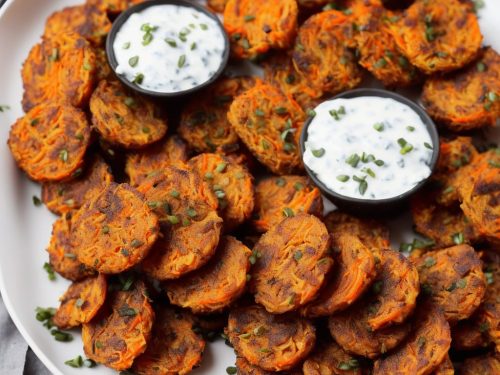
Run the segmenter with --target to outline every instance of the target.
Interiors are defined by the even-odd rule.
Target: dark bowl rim
[[[135,5],[122,12],[114,21],[110,30],[107,36],[105,49],[108,63],[116,77],[125,85],[136,92],[146,95],[159,98],[176,98],[188,95],[203,89],[216,81],[223,73],[229,61],[230,49],[230,43],[229,38],[225,30],[223,25],[218,16],[200,4],[191,2],[184,0],[149,0]],[[193,8],[203,13],[215,21],[220,28],[224,38],[224,50],[221,65],[212,77],[206,81],[196,86],[183,91],[171,92],[159,92],[145,89],[129,81],[123,76],[116,73],[116,68],[118,64],[114,53],[113,44],[117,33],[121,28],[124,22],[133,14],[141,11],[149,7],[159,5],[175,5]]]
[[[340,98],[352,98],[364,96],[372,96],[386,98],[391,98],[409,106],[419,115],[429,132],[431,139],[433,148],[433,152],[430,164],[431,174],[426,178],[422,180],[411,189],[403,193],[393,197],[380,199],[366,199],[350,197],[337,193],[326,186],[304,162],[304,167],[308,175],[325,196],[334,201],[346,202],[350,204],[355,204],[360,206],[373,207],[401,202],[405,200],[418,191],[429,181],[436,167],[439,156],[439,135],[437,127],[434,122],[424,109],[417,103],[400,94],[387,90],[375,88],[360,88],[346,91],[327,99],[322,102]],[[303,159],[308,128],[314,117],[308,116],[303,126],[299,140],[301,159]]]

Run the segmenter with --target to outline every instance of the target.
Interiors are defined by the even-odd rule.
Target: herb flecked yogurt
[[[310,114],[314,116],[308,128],[303,159],[305,164],[327,188],[346,197],[375,200],[396,197],[410,190],[431,174],[431,162],[433,154],[433,146],[430,134],[419,115],[409,106],[393,99],[373,96],[366,96],[346,99],[341,98],[323,102]]]
[[[187,90],[200,85],[212,78],[223,64],[225,47],[225,39],[224,32],[217,22],[202,12],[187,6],[165,4],[151,6],[132,14],[121,26],[116,35],[113,44],[113,50],[117,62],[116,73],[123,76],[128,80],[147,90],[160,93],[173,93]]]

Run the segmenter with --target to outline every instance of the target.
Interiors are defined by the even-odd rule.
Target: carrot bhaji
[[[46,38],[32,48],[22,68],[22,76],[24,91],[22,102],[22,106],[25,112],[42,103],[54,100],[65,102],[77,107],[83,107],[87,104],[94,87],[96,70],[96,56],[90,44],[76,33],[64,33],[50,38]]]
[[[143,260],[155,242],[158,236],[158,217],[153,214],[140,193],[127,184],[121,184],[111,183],[97,195],[83,205],[73,216],[72,235],[72,245],[79,261],[103,273],[120,273],[134,266]]]
[[[267,84],[259,84],[237,97],[232,103],[228,115],[228,119],[238,135],[258,160],[276,174],[284,174],[293,172],[301,167],[301,161],[298,149],[298,142],[305,115],[298,104],[292,99],[283,94],[280,90]]]
[[[269,371],[281,371],[291,369],[305,358],[313,348],[316,338],[314,326],[308,320],[282,315],[273,315],[266,312],[264,308],[257,305],[253,306],[236,308],[230,312],[227,330],[228,336],[238,355],[243,357],[252,364]]]
[[[78,261],[73,247],[71,243],[71,236],[72,220],[71,213],[64,214],[54,222],[50,242],[47,251],[49,254],[49,258],[50,264],[56,272],[65,278],[74,281],[78,281],[95,274],[96,273],[94,269],[86,266],[82,263]]]
[[[479,51],[482,41],[482,37],[477,18],[468,3],[458,0],[450,0],[443,2],[416,0],[404,13],[401,19],[391,25],[397,46],[409,60],[412,64],[428,74],[452,70],[462,67],[475,58]]]
[[[461,245],[441,250],[428,252],[422,255],[416,263],[419,271],[420,281],[434,303],[440,306],[444,311],[445,316],[447,320],[453,323],[466,318],[470,317],[480,304],[484,296],[486,287],[485,277],[481,267],[481,261],[478,255],[473,248],[467,245]]]
[[[160,280],[176,279],[187,273],[203,266],[214,254],[219,241],[222,224],[222,220],[217,213],[217,201],[214,194],[195,172],[186,169],[170,166],[164,168],[163,173],[147,178],[138,188],[145,196],[148,204],[160,219],[161,225],[161,236],[149,255],[143,263],[143,270],[149,275]]]
[[[104,275],[98,275],[72,284],[60,299],[61,303],[53,319],[54,324],[61,329],[69,329],[91,321],[91,320],[98,312],[103,305],[105,301],[107,290],[107,283]]]
[[[265,53],[272,49],[286,49],[291,45],[295,36],[297,25],[298,7],[295,0],[282,0],[278,2],[271,2],[264,0],[229,0],[226,5],[224,11],[224,27],[231,41],[231,49],[234,56],[240,58],[252,58]]]
[[[252,221],[252,226],[259,232],[265,232],[282,221],[285,217],[294,215],[300,213],[306,213],[321,217],[323,210],[323,203],[320,191],[306,177],[288,175],[290,176],[272,177],[262,178],[256,185],[255,190],[255,212]]]
[[[139,375],[160,374],[176,374],[183,375],[187,374],[201,362],[202,357],[205,346],[205,342],[202,337],[193,330],[195,320],[193,316],[185,311],[180,311],[164,307],[158,307],[156,313],[155,322],[153,326],[151,338],[148,343],[146,351],[134,361],[133,369],[134,373]]]
[[[139,151],[129,152],[126,157],[125,171],[128,176],[132,186],[137,186],[151,175],[156,173],[160,173],[164,168],[170,165],[183,165],[188,159],[189,152],[186,144],[179,136],[174,135]]]
[[[84,351],[87,357],[118,371],[129,369],[132,365],[134,359],[144,352],[150,337],[155,314],[147,296],[144,283],[137,279],[128,291],[121,290],[113,292],[97,316],[89,323],[83,324],[82,333],[82,338],[84,346]]]
[[[194,170],[206,181],[211,188],[218,199],[219,214],[223,218],[225,231],[228,231],[237,227],[250,217],[254,208],[254,196],[253,177],[244,166],[233,162],[221,155],[205,153],[197,156],[190,160],[188,164]]]
[[[249,77],[236,77],[234,78],[225,78],[221,79],[204,91],[202,95],[193,97],[186,105],[182,112],[178,133],[193,149],[199,152],[213,152],[217,151],[226,154],[239,150],[239,140],[238,136],[227,119],[227,113],[232,102],[235,97],[255,85],[256,79]]]
[[[372,282],[376,276],[375,259],[372,252],[364,245],[360,241],[357,237],[349,234],[343,234],[333,241],[333,245],[335,249],[333,256],[335,264],[324,286],[320,291],[318,297],[312,302],[304,307],[301,311],[303,315],[311,318],[322,316],[328,316],[336,312],[346,308],[356,301]]]
[[[18,165],[33,180],[42,182],[49,181],[57,181],[68,178],[78,171],[84,161],[84,156],[90,141],[90,128],[84,112],[69,105],[61,104],[52,104],[46,103],[32,109],[24,116],[17,120],[12,127],[9,135],[8,144],[12,154]]]
[[[127,148],[140,148],[148,145],[160,140],[165,134],[167,130],[167,125],[166,120],[160,117],[159,110],[153,102],[146,98],[138,95],[129,91],[120,83],[116,81],[101,81],[92,95],[90,102],[90,108],[92,115],[92,122],[93,126],[102,137],[109,143]]]
[[[85,201],[98,193],[110,183],[114,180],[109,167],[99,156],[96,156],[80,175],[69,181],[43,183],[42,188],[42,200],[49,210],[56,214],[62,214],[81,207]]]
[[[303,364],[303,375],[360,375],[364,373],[357,359],[346,352],[335,342],[332,341],[327,343],[320,343]]]
[[[247,247],[233,237],[227,236],[222,238],[216,253],[208,264],[195,273],[167,283],[165,285],[166,292],[172,304],[191,309],[195,313],[206,313],[215,312],[223,309],[232,303],[244,292],[247,279],[247,273],[250,267],[249,259],[251,252]]]
[[[296,309],[314,299],[325,280],[325,276],[333,264],[332,258],[328,256],[330,242],[326,228],[322,222],[312,215],[301,214],[294,217],[287,218],[263,235],[253,249],[255,257],[255,264],[252,268],[251,287],[255,293],[255,301],[263,305],[267,311],[274,313],[282,313]]]

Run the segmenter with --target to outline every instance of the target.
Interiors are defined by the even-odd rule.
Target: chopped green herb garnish
[[[374,163],[378,166],[380,167],[384,165],[386,163],[382,160],[375,160]]]
[[[80,355],[75,358],[70,360],[65,361],[64,364],[74,368],[81,368],[83,365],[83,359],[81,355]]]
[[[372,169],[370,168],[364,168],[363,167],[362,172],[366,173],[373,178],[377,177],[376,176],[376,175]]]
[[[406,129],[410,132],[414,132],[415,131],[415,127],[411,126],[407,126]]]
[[[304,187],[304,186],[305,185],[300,182],[296,182],[294,185],[294,189],[297,191],[301,191]]]
[[[145,243],[137,239],[133,239],[130,244],[133,248],[136,248],[141,246]]]
[[[325,149],[323,148],[319,148],[321,149],[312,150],[313,157],[314,156],[318,158],[323,157],[325,153]]]
[[[289,217],[287,218],[295,216],[294,212],[291,208],[287,207],[285,207],[282,212],[284,217]]]
[[[221,173],[225,171],[227,166],[227,163],[223,162],[221,163],[220,163],[216,166],[215,171],[219,173]]]
[[[350,165],[354,168],[356,168],[360,160],[360,156],[356,153],[351,155],[346,159],[346,163]]]
[[[165,41],[168,45],[174,48],[177,47],[177,44],[175,40],[170,38],[166,38]]]
[[[380,132],[384,130],[384,124],[382,123],[377,123],[373,125],[373,127],[376,131]]]
[[[49,263],[45,262],[43,266],[43,269],[47,272],[48,278],[50,281],[54,281],[56,279],[56,275],[54,270],[53,269],[52,265]]]
[[[346,182],[351,178],[347,175],[338,175],[337,178],[338,181],[342,182]]]
[[[178,62],[178,67],[181,68],[185,66],[186,60],[186,54],[185,56],[184,54],[180,56]]]
[[[196,210],[192,208],[188,208],[186,211],[186,214],[191,218],[195,218],[197,216],[197,212]]]
[[[33,196],[32,199],[32,203],[33,201],[34,206],[38,207],[42,205],[42,203],[41,199],[37,196]]]
[[[206,24],[202,23],[201,25],[200,23],[200,28],[203,30],[207,30],[208,28],[208,26]]]
[[[55,329],[54,328],[51,332],[51,333],[56,341],[64,342],[68,342],[72,341],[73,337],[70,333],[65,332]]]
[[[374,63],[374,67],[377,69],[385,67],[387,64],[387,60],[385,58],[381,58]]]
[[[61,149],[59,153],[59,157],[63,162],[67,162],[68,158],[68,151],[65,149]]]
[[[137,66],[137,65],[139,61],[139,56],[134,56],[130,58],[129,61],[128,60],[130,66],[133,67]]]
[[[139,85],[142,84],[142,83],[144,79],[144,74],[140,73],[138,73],[135,77],[133,81],[131,82],[137,84]]]
[[[366,180],[366,176],[362,177],[359,177],[354,175],[353,178],[353,180],[359,183],[359,185],[358,190],[361,195],[364,195],[368,187],[368,184]]]
[[[308,109],[307,111],[307,115],[310,117],[314,117],[316,116],[316,112],[312,109]]]
[[[280,186],[281,187],[285,186],[286,184],[286,182],[284,178],[280,177],[276,179],[276,185]]]
[[[237,368],[233,366],[230,366],[226,368],[226,373],[230,375],[238,374],[237,373]]]
[[[131,45],[131,43],[129,42],[125,42],[122,46],[123,49],[129,49]]]
[[[265,112],[260,109],[257,108],[254,113],[255,113],[255,115],[259,117],[263,117],[265,116]]]
[[[461,232],[459,232],[454,234],[453,233],[452,238],[453,242],[458,245],[461,244],[463,244],[465,239],[464,238],[464,234]]]
[[[424,266],[428,268],[429,268],[435,265],[436,264],[436,260],[432,257],[426,257],[424,260]]]
[[[478,62],[476,66],[478,72],[484,72],[486,69],[486,65],[482,62]]]
[[[167,220],[168,220],[170,224],[175,225],[179,223],[179,218],[175,215],[169,215],[167,216]]]
[[[288,113],[288,110],[284,107],[277,107],[274,109],[275,113],[276,113],[280,115],[283,115]]]
[[[255,20],[256,17],[253,15],[245,15],[244,17],[244,21],[247,22],[249,22]]]
[[[432,150],[433,150],[433,146],[426,142],[424,142],[424,146],[429,149]]]
[[[190,49],[193,50],[195,50],[197,46],[197,45],[194,41],[191,45]]]
[[[133,308],[127,305],[124,305],[118,309],[118,315],[122,317],[135,316],[137,315],[137,311]]]
[[[299,261],[303,256],[302,252],[299,250],[297,250],[294,254],[294,259],[297,261]]]
[[[346,362],[340,362],[337,367],[340,370],[346,371],[353,370],[359,368],[359,362],[355,359],[351,359]]]

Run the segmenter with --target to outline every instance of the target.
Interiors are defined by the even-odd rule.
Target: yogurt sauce
[[[419,115],[408,106],[393,99],[370,96],[345,99],[341,98],[324,102],[315,108],[314,118],[309,125],[303,158],[305,165],[331,190],[348,197],[374,200],[395,197],[408,191],[431,174],[430,166],[433,153],[433,144],[429,133]]]
[[[147,7],[142,11],[132,14],[123,24],[117,33],[113,45],[114,54],[118,64],[116,70],[117,74],[125,76],[127,80],[135,83],[140,87],[154,92],[169,93],[183,91],[199,85],[207,81],[215,74],[222,64],[225,45],[224,32],[216,21],[203,13],[191,7],[165,4]]]

